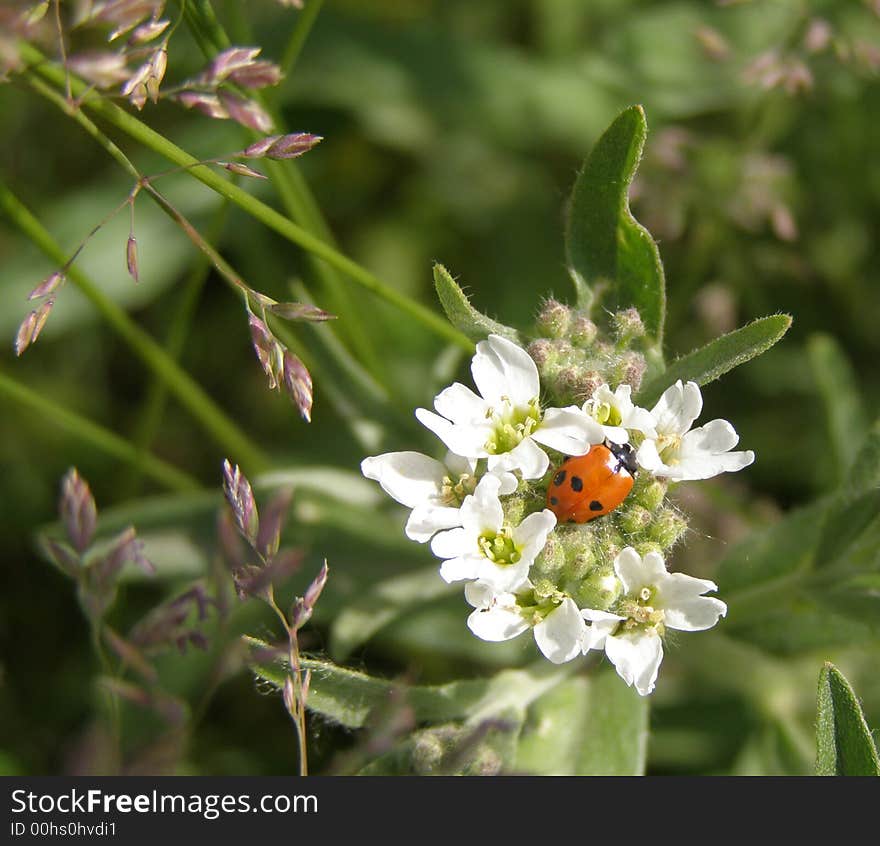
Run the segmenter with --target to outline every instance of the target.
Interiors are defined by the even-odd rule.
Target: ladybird
[[[565,522],[584,523],[607,514],[619,506],[631,491],[637,469],[634,450],[627,444],[619,445],[607,441],[603,444],[593,445],[586,455],[566,458],[555,473],[547,492],[547,505],[561,523]]]

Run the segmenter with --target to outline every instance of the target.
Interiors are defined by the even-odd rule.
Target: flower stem
[[[323,4],[324,0],[307,0],[303,9],[298,12],[297,21],[286,46],[280,62],[280,66],[285,77],[289,75],[299,56]]]
[[[270,460],[215,403],[192,377],[180,368],[161,346],[131,320],[125,311],[110,299],[77,267],[73,266],[67,272],[68,279],[81,290],[111,327],[154,374],[161,376],[177,399],[228,454],[235,455],[239,463],[257,473],[269,468]],[[41,251],[59,266],[63,266],[67,259],[65,252],[42,225],[6,186],[0,181],[0,208]]]
[[[118,106],[102,97],[92,94],[84,99],[82,105],[149,149],[181,167],[204,184],[283,237],[345,274],[362,287],[394,306],[438,336],[469,351],[474,350],[473,342],[434,311],[389,286],[372,273],[313,234],[206,166],[200,166],[198,160]],[[64,73],[56,66],[48,62],[35,47],[20,41],[18,47],[22,58],[35,72],[56,86],[64,84]],[[74,78],[71,82],[75,98],[85,94],[86,89],[82,82]]]
[[[134,445],[114,433],[47,399],[29,387],[0,372],[0,395],[34,412],[44,419],[51,421],[79,439],[120,460],[142,467],[143,471],[157,482],[172,490],[183,491],[198,490],[200,486],[197,480],[177,468],[154,456],[144,453]]]
[[[375,347],[373,337],[360,317],[364,308],[355,301],[336,270],[325,262],[309,254],[310,264],[320,286],[319,294],[328,309],[342,318],[330,328],[330,332],[350,345],[358,359],[383,389],[388,390],[386,369]],[[282,162],[267,160],[263,164],[268,177],[290,218],[309,232],[335,248],[333,235],[296,163],[292,160]],[[220,50],[228,48],[232,41],[216,18],[203,17],[201,9],[188,5],[187,10],[187,24],[206,58],[211,61]],[[313,0],[299,15],[288,49],[295,44],[296,54],[302,48],[324,0]],[[287,132],[280,110],[274,106],[275,97],[269,97],[260,91],[249,94],[269,113],[276,132],[283,134]],[[242,18],[237,37],[251,40],[247,18]],[[248,131],[249,139],[260,139],[260,132]],[[295,55],[290,60],[292,66]]]
[[[209,275],[211,264],[204,255],[199,255],[196,259],[187,277],[182,285],[180,298],[169,320],[169,327],[164,343],[165,352],[173,361],[178,362],[186,341],[189,327],[195,314],[200,295]],[[137,417],[139,421],[134,440],[139,449],[146,453],[156,437],[159,430],[169,394],[167,381],[162,374],[154,373],[141,409]],[[222,201],[210,226],[208,238],[212,243],[218,240],[225,223],[229,206],[228,201]],[[141,468],[136,468],[121,488],[133,491],[137,488],[141,472]]]

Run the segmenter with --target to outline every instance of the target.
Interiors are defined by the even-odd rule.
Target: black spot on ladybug
[[[560,470],[554,478],[553,485],[558,486],[562,485],[566,478],[567,474],[565,470]]]
[[[602,503],[596,500],[590,501],[589,507],[590,511],[600,511],[604,509]]]
[[[551,495],[550,500],[550,504],[554,506],[558,505],[559,501],[557,497]]]
[[[573,517],[571,517],[566,521],[571,524],[576,522],[575,518]]]
[[[577,476],[572,476],[570,483],[572,489],[576,492],[582,491],[583,487],[583,482],[581,478]]]

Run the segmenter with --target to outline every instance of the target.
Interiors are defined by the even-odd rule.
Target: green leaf
[[[737,592],[744,592],[793,575],[810,567],[815,549],[821,533],[824,516],[829,505],[828,501],[819,501],[791,512],[778,522],[761,531],[753,532],[726,554],[719,565],[718,576],[720,594],[726,598]],[[731,606],[729,623],[738,617],[736,606]]]
[[[843,489],[853,492],[867,490],[873,487],[880,486],[880,420],[877,420],[871,428],[862,444],[857,451]]]
[[[341,667],[331,662],[304,658],[301,666],[312,671],[308,702],[308,708],[348,728],[362,727],[371,711],[384,703],[393,692],[402,693],[417,722],[437,723],[466,718],[471,722],[479,722],[512,708],[524,710],[532,701],[563,680],[565,673],[543,661],[535,667],[524,670],[505,670],[490,679],[461,680],[438,686],[411,686]],[[284,664],[254,663],[251,668],[259,679],[278,689],[283,687],[286,671]],[[267,643],[247,636],[244,641],[255,650],[268,649]]]
[[[645,767],[649,705],[646,697],[642,697],[622,682],[613,670],[606,669],[591,677],[582,676],[567,680],[547,693],[534,703],[520,740],[516,764],[519,771],[539,774],[562,775],[642,775]]]
[[[826,568],[846,557],[852,548],[870,528],[880,522],[880,489],[874,489],[853,497],[849,496],[840,497],[828,510],[824,518],[822,531],[815,556],[816,568]]]
[[[438,577],[436,567],[428,570],[398,575],[378,583],[367,592],[359,595],[351,604],[345,607],[335,616],[331,626],[329,651],[334,660],[341,661],[373,636],[378,631],[410,610],[454,591],[455,587],[448,584]]]
[[[578,293],[578,306],[588,308],[594,299],[602,299],[604,307],[613,311],[633,307],[638,310],[646,327],[648,337],[657,347],[661,347],[665,313],[665,280],[658,249],[647,230],[636,221],[629,210],[628,189],[639,164],[647,132],[645,116],[641,106],[633,106],[621,113],[598,140],[576,180],[571,197],[565,235],[567,261]]]
[[[857,381],[851,365],[834,337],[823,334],[812,334],[807,343],[808,358],[821,400],[825,410],[831,451],[833,456],[837,483],[844,482],[854,457],[854,445],[862,443],[868,430],[867,417],[859,392]]]
[[[872,629],[874,636],[880,635],[880,573],[862,573],[842,580],[836,580],[833,586],[822,591],[815,591],[814,595],[827,607],[848,618],[862,623]],[[875,543],[875,556],[877,547]]]
[[[751,615],[748,624],[727,627],[727,634],[776,655],[787,656],[811,653],[817,650],[867,644],[877,639],[876,627],[857,620],[851,612],[838,613],[826,603],[819,600],[805,591],[790,588],[785,595],[775,594],[772,603],[768,602],[763,616]],[[740,600],[736,600],[729,605],[733,616]]]
[[[489,334],[497,334],[518,343],[518,335],[515,330],[484,315],[472,306],[466,294],[442,265],[436,263],[433,268],[435,287],[441,304],[450,322],[467,336],[475,340],[485,339]]]
[[[678,380],[695,382],[700,385],[705,385],[741,364],[763,353],[780,340],[792,323],[790,315],[778,314],[758,319],[743,327],[719,338],[671,363],[666,370],[643,385],[638,395],[639,403],[650,408],[667,387]]]
[[[827,661],[819,676],[817,715],[817,746],[816,775],[880,775],[880,762],[872,735],[853,690],[845,678],[835,666]]]

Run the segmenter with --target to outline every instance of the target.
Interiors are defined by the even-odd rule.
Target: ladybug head
[[[636,461],[635,450],[628,444],[615,444],[606,440],[606,446],[609,450],[616,458],[618,462],[618,467],[626,469],[631,476],[635,477],[638,469]]]

